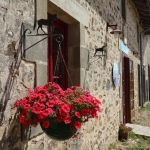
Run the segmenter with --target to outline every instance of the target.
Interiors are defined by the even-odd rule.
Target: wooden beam
[[[145,17],[150,17],[150,13],[147,13],[139,12],[139,14],[142,18],[142,16]]]
[[[135,3],[142,4],[147,3],[147,0],[131,0]]]
[[[148,3],[140,2],[134,1],[133,3],[137,6],[143,7],[147,7]]]
[[[148,16],[141,16],[140,14],[140,17],[141,21],[145,21],[150,23],[150,17]]]
[[[150,7],[148,1],[149,0],[132,0],[135,5],[136,8],[139,14],[141,22],[143,27],[146,28],[150,26]]]
[[[142,23],[150,24],[150,22],[148,21],[142,20],[141,19]]]
[[[145,13],[143,12],[148,13],[150,12],[148,7],[143,8],[138,6],[136,7],[138,11],[143,11],[141,12]]]

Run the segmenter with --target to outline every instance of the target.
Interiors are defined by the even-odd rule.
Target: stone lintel
[[[89,12],[83,7],[75,0],[56,0],[58,1],[54,0],[48,0],[51,2],[61,9],[68,14],[78,21],[82,24],[87,27],[89,26]],[[49,5],[49,7],[52,7],[50,5]],[[50,9],[52,8],[50,8],[48,8]]]

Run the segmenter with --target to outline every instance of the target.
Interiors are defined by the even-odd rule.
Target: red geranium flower
[[[17,100],[14,105],[14,109],[15,107],[19,107],[20,103],[20,102],[21,101]]]
[[[32,112],[36,114],[40,114],[41,113],[41,109],[38,107],[33,107]]]
[[[76,117],[81,118],[81,116],[79,112],[75,112],[75,116],[78,116]]]
[[[49,107],[54,107],[56,103],[55,100],[51,100],[49,101],[45,104]]]
[[[50,122],[48,121],[46,121],[42,123],[42,127],[46,128],[50,127]]]
[[[62,122],[63,120],[62,116],[58,116],[57,119],[58,122]]]
[[[65,104],[61,106],[59,110],[59,111],[62,116],[66,116],[70,111],[70,108],[68,104]]]
[[[41,113],[42,114],[38,114],[38,119],[42,120],[46,119],[47,116],[46,116]]]
[[[81,127],[81,123],[78,121],[77,120],[74,124],[74,126],[76,129],[80,129]]]
[[[26,104],[22,107],[26,110],[31,109],[31,105],[30,104]]]
[[[82,116],[88,116],[89,110],[88,108],[83,108],[81,111]]]
[[[64,117],[64,120],[65,124],[69,124],[71,121],[71,117],[67,115]]]
[[[53,110],[50,108],[48,108],[44,110],[40,113],[43,114],[41,115],[48,116],[53,113]]]

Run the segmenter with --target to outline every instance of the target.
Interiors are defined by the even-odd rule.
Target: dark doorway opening
[[[48,78],[49,82],[53,82],[52,81],[60,85],[62,89],[66,89],[68,86],[68,77],[66,69],[61,56],[57,54],[59,53],[58,48],[58,43],[55,38],[55,37],[50,36],[48,39]],[[68,27],[65,23],[58,19],[58,20],[54,22],[54,25],[55,27],[53,31],[53,34],[61,34],[65,37],[64,38],[61,44],[61,49],[64,59],[67,65],[67,53],[68,53],[67,49],[67,45]],[[47,30],[52,31],[52,29],[51,27]],[[57,66],[57,71],[55,68],[56,64]]]

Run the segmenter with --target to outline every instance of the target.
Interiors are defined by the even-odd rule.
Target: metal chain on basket
[[[59,69],[60,57],[60,52],[58,51],[56,60],[55,65],[54,71],[54,75],[55,77],[58,73]],[[54,81],[54,78],[53,79]]]
[[[62,41],[57,39],[56,40],[58,44],[58,50],[63,62],[68,75],[70,81],[72,86],[73,86],[73,82],[72,82],[70,74],[67,66],[64,58],[62,52],[61,47],[61,43]],[[63,37],[62,36],[62,38],[63,38]],[[57,61],[57,60],[56,59],[56,61]]]

